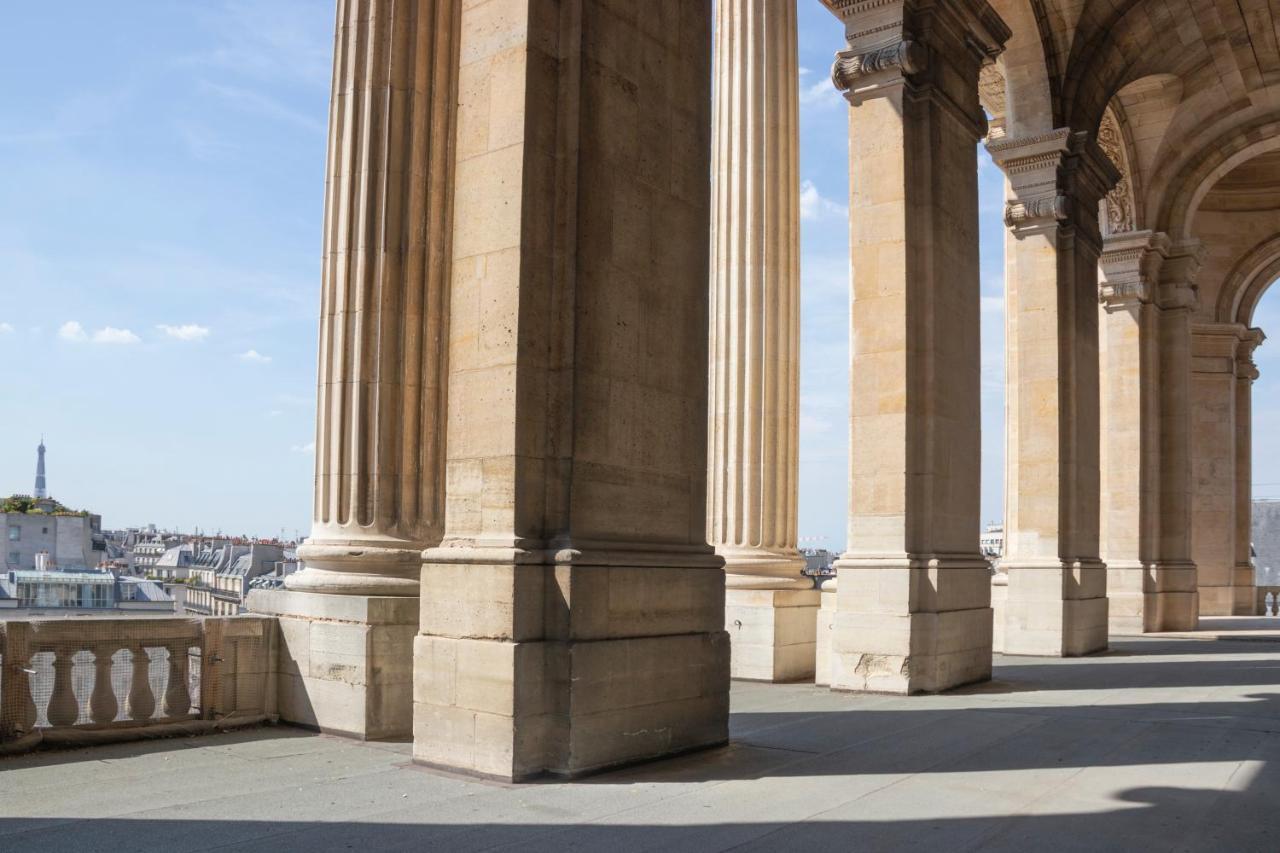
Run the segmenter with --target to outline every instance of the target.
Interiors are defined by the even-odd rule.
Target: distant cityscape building
[[[1005,535],[1003,523],[987,523],[980,537],[980,549],[983,555],[993,562],[997,561],[1003,556]]]
[[[217,547],[208,547],[195,553],[189,569],[190,582],[187,589],[184,607],[187,612],[202,615],[233,615],[244,612],[244,600],[254,578],[285,570],[277,564],[287,563],[283,546],[278,543],[241,543],[225,542]]]
[[[48,493],[46,477],[45,460],[46,449],[42,436],[37,449],[37,463],[34,487],[34,497],[38,500],[48,498]]]
[[[175,601],[156,583],[117,575],[105,570],[59,571],[45,568],[37,570],[11,570],[0,577],[0,618],[15,618],[15,611],[57,611],[59,615],[99,611],[138,611],[156,613],[173,613]],[[22,615],[49,615],[42,612],[29,612]]]
[[[100,529],[100,517],[86,513],[76,513],[48,498],[36,499],[16,494],[0,503],[0,528],[4,533],[3,565],[5,570],[36,570],[38,557],[43,556],[50,568],[71,569],[95,568],[99,561],[94,546],[94,534]]]

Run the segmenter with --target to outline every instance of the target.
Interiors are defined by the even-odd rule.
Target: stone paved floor
[[[990,685],[940,696],[901,698],[836,694],[809,686],[734,685],[732,746],[566,784],[501,785],[441,775],[407,764],[408,744],[362,744],[281,727],[202,737],[0,759],[0,851],[362,850],[465,851],[495,850],[824,851],[1268,851],[1280,851],[1280,636],[1242,640],[1147,639],[1116,641],[1107,655],[1073,660],[1003,658]]]

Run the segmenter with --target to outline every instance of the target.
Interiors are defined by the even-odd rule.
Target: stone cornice
[[[1073,224],[1084,224],[1094,240],[1100,242],[1096,220],[1097,203],[1116,181],[1119,175],[1107,156],[1086,133],[1059,128],[1041,134],[1012,138],[1004,137],[989,139],[987,148],[993,159],[1008,177],[1013,198],[1006,203],[1005,223],[1018,234],[1041,230],[1069,220],[1078,220]],[[1096,214],[1092,222],[1082,214],[1092,207]]]
[[[1104,240],[1099,265],[1104,278],[1099,287],[1099,298],[1101,303],[1110,308],[1152,301],[1161,266],[1167,256],[1169,240],[1166,234],[1149,231],[1134,231],[1110,236]]]

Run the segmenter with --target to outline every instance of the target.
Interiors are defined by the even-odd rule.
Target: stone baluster
[[[53,662],[54,676],[51,695],[47,710],[47,718],[52,727],[62,727],[75,725],[80,713],[79,703],[73,689],[72,670],[74,665],[73,656],[75,652],[67,649],[54,650],[55,657]]]
[[[30,627],[27,623],[9,622],[2,626],[3,648],[2,667],[0,671],[0,738],[17,736],[32,731],[38,718],[38,712],[34,702],[31,687],[31,646],[29,641]]]
[[[710,350],[708,493],[708,541],[726,561],[726,624],[732,638],[732,673],[734,677],[787,682],[813,676],[817,591],[803,574],[804,560],[797,548],[799,341],[799,263],[798,68],[795,0],[721,0],[716,7],[716,101],[714,119]]]
[[[840,559],[831,670],[833,688],[905,693],[941,690],[991,677],[990,568],[979,548],[980,436],[979,270],[976,142],[986,134],[986,121],[978,100],[979,71],[1000,53],[1011,32],[983,0],[860,0],[823,0],[845,25],[847,49],[838,53],[831,77],[850,103],[851,335],[851,419],[849,548]]]
[[[106,724],[114,722],[118,714],[119,707],[112,679],[113,655],[119,648],[118,644],[99,643],[94,646],[94,684],[89,703],[91,721],[97,724]]]
[[[191,706],[190,686],[188,677],[189,663],[189,653],[185,642],[176,642],[168,646],[168,682],[164,697],[163,716],[171,718],[184,716],[189,713]]]
[[[323,247],[313,526],[298,555],[307,568],[286,580],[288,589],[362,595],[418,595],[422,548],[438,543],[442,529],[445,317],[450,229],[453,84],[456,59],[456,0],[339,0],[330,122]]]
[[[136,645],[131,648],[132,662],[132,672],[130,688],[127,699],[126,712],[130,719],[137,721],[151,720],[155,712],[155,698],[150,682],[150,656],[142,645]]]

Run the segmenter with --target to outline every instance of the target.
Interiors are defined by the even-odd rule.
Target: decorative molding
[[[1099,267],[1103,277],[1099,285],[1099,300],[1106,308],[1120,307],[1136,303],[1150,303],[1154,296],[1161,268],[1167,256],[1169,243],[1168,236],[1160,232],[1137,231],[1105,237],[1099,259]]]
[[[1100,226],[1104,235],[1132,232],[1136,227],[1136,215],[1130,176],[1130,166],[1123,134],[1118,119],[1109,106],[1105,111],[1097,136],[1098,145],[1119,173],[1119,178],[1100,206]]]
[[[1035,221],[1063,220],[1067,219],[1069,202],[1066,196],[1058,194],[1050,196],[1045,196],[1024,201],[1018,200],[1008,201],[1006,205],[1004,219],[1007,226],[1013,227],[1031,223]]]
[[[922,43],[912,39],[904,39],[897,42],[869,51],[847,50],[838,52],[832,67],[831,78],[834,85],[840,92],[849,92],[858,79],[884,70],[899,68],[903,74],[918,74],[924,70],[928,62],[928,50]]]

